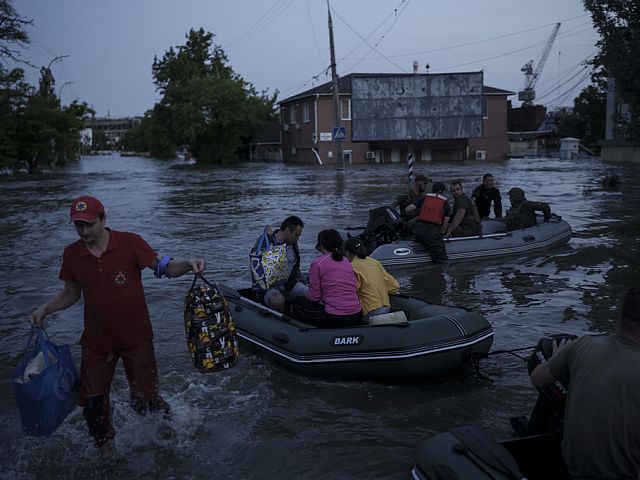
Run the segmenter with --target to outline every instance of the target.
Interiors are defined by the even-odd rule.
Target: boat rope
[[[491,352],[486,355],[487,357],[489,356],[501,354],[509,354],[514,356],[526,362],[528,359],[517,354],[516,352],[518,352],[528,350],[532,350],[536,348],[536,346],[530,346],[526,347],[522,347],[508,350],[496,350]]]
[[[530,346],[528,347],[521,347],[513,349],[509,349],[497,350],[487,353],[473,352],[470,359],[473,366],[474,371],[464,376],[460,381],[463,381],[470,376],[475,375],[477,380],[487,380],[493,384],[493,379],[484,374],[480,370],[480,361],[493,355],[508,354],[515,356],[526,363],[529,359],[517,354],[517,352],[528,350],[532,350],[536,348],[535,346]]]

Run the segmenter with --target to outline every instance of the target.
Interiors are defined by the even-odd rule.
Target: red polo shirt
[[[84,329],[81,340],[83,346],[98,352],[130,347],[153,337],[151,325],[141,280],[141,271],[152,265],[157,256],[156,252],[139,236],[132,233],[109,230],[110,236],[106,249],[99,259],[91,254],[82,240],[78,240],[65,248],[59,278],[64,281],[77,282],[80,286],[84,299]]]

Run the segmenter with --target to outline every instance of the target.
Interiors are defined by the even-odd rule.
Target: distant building
[[[249,160],[254,161],[282,161],[280,123],[276,120],[268,125],[264,128],[256,133],[253,137],[249,152]]]
[[[478,96],[482,111],[479,120],[480,135],[475,137],[455,138],[430,138],[426,135],[393,140],[353,141],[354,122],[362,121],[352,117],[352,80],[364,77],[378,79],[383,84],[387,78],[400,77],[410,80],[429,82],[436,77],[443,79],[448,75],[453,76],[458,74],[415,75],[351,74],[339,79],[340,126],[346,129],[346,137],[343,143],[345,163],[390,163],[404,161],[410,151],[417,161],[483,159],[504,159],[508,154],[507,119],[507,97],[516,93],[509,91],[481,85]],[[282,159],[287,163],[318,164],[335,163],[335,145],[332,133],[333,127],[337,127],[334,118],[334,104],[331,81],[280,101],[279,101]]]
[[[107,145],[112,148],[119,146],[123,138],[127,131],[141,123],[143,117],[127,117],[121,118],[99,117],[92,117],[92,118],[85,120],[85,127],[91,129],[94,139],[96,135],[96,131],[103,131],[107,140]]]

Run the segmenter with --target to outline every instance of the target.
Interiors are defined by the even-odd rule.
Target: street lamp
[[[62,100],[61,99],[61,94],[64,87],[73,83],[75,83],[72,81],[67,81],[60,86],[58,95],[58,99]]]
[[[52,59],[49,63],[47,67],[48,70],[50,70],[51,65],[55,62],[62,59],[71,56],[69,55],[60,55],[62,56],[57,56]]]

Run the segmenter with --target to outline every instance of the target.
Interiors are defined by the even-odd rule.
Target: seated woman
[[[367,320],[373,316],[390,312],[390,305],[389,294],[396,294],[399,290],[399,284],[395,278],[386,271],[380,262],[366,255],[367,251],[361,239],[353,237],[347,240],[345,244],[345,254],[351,263],[356,275],[358,292],[363,309],[364,320]]]
[[[362,309],[357,291],[356,278],[351,264],[343,255],[343,241],[340,235],[335,229],[321,231],[318,235],[316,249],[322,254],[313,260],[310,266],[308,278],[308,288],[305,299],[298,299],[294,301],[295,309],[306,318],[302,320],[323,328],[331,328],[361,324],[362,316]],[[324,307],[324,314],[320,316],[314,316],[304,315],[305,310],[313,311],[315,306],[316,312],[319,301]]]

